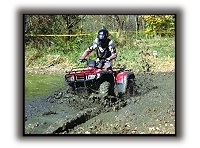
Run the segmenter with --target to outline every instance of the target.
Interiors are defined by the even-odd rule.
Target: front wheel
[[[105,97],[109,95],[110,95],[110,83],[106,81],[102,83],[101,83],[99,87],[99,95],[104,98]]]

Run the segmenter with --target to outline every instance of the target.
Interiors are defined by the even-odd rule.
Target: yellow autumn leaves
[[[173,34],[174,34],[175,28],[175,15],[141,15],[140,17],[144,20],[146,25],[144,26],[146,26],[145,31],[145,33],[155,33],[162,34],[160,33],[164,34],[166,32],[172,31],[170,32]]]

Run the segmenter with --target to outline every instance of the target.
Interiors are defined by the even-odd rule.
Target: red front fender
[[[128,79],[134,79],[135,77],[133,72],[131,71],[121,71],[123,72],[119,72],[116,76],[115,78],[117,89],[118,92],[125,93],[126,92],[127,82],[128,84]]]

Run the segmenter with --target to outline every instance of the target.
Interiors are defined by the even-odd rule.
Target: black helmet
[[[106,38],[107,40],[108,35],[108,31],[106,29],[102,29],[98,31],[98,33],[97,38],[101,41],[105,40]]]

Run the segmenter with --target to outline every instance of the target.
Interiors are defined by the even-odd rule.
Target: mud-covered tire
[[[74,92],[73,87],[72,87],[67,84],[66,85],[66,92],[69,93],[73,94]]]
[[[133,79],[129,79],[128,81],[126,90],[125,95],[127,97],[133,97],[137,95],[137,87]]]
[[[101,83],[98,90],[100,96],[104,98],[105,97],[110,95],[110,83],[106,81],[102,83]]]

